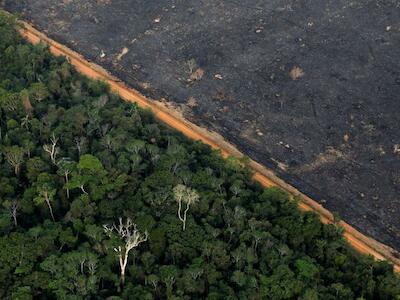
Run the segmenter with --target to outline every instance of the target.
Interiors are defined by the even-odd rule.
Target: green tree
[[[64,177],[65,183],[66,195],[69,200],[70,196],[70,191],[68,187],[69,185],[69,177],[72,172],[75,168],[76,163],[67,158],[62,158],[57,164],[58,167],[57,174]]]
[[[95,200],[100,200],[104,195],[108,189],[110,189],[109,181],[107,177],[107,172],[105,171],[103,166],[98,158],[94,156],[89,154],[81,155],[79,162],[75,171],[71,172],[71,180],[64,186],[68,189],[73,189],[78,188],[85,194],[89,194]],[[90,189],[87,191],[87,187]]]
[[[7,161],[14,169],[14,171],[15,175],[18,175],[20,171],[21,165],[24,161],[25,152],[23,148],[16,146],[12,146],[10,147],[5,147],[4,151],[5,157]]]
[[[177,275],[178,275],[178,271],[176,267],[172,265],[165,265],[160,267],[160,277],[162,281],[165,285],[167,290],[167,294],[168,298],[171,298],[173,294],[173,287],[176,281]]]
[[[47,173],[41,173],[38,177],[37,182],[34,184],[36,189],[37,195],[34,199],[34,203],[37,205],[42,205],[44,202],[47,205],[53,222],[55,222],[55,219],[52,206],[52,202],[54,202],[54,197],[56,194],[56,189],[54,183],[54,177],[51,175]]]

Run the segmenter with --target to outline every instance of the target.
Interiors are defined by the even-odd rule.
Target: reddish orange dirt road
[[[190,139],[196,140],[200,140],[214,148],[219,149],[224,157],[231,156],[240,157],[244,156],[235,147],[227,142],[220,136],[197,126],[187,121],[175,111],[169,108],[163,103],[146,98],[138,92],[128,87],[122,82],[97,65],[91,63],[79,54],[49,38],[25,22],[20,22],[23,26],[20,32],[29,42],[35,44],[41,41],[49,45],[51,52],[55,55],[65,56],[76,69],[83,74],[91,78],[102,80],[109,84],[112,91],[118,94],[124,100],[137,103],[140,107],[151,109],[158,119],[169,126],[181,132]],[[250,159],[249,166],[254,172],[254,179],[266,187],[277,186],[294,196],[300,196],[299,208],[304,211],[313,211],[317,213],[323,223],[332,223],[334,219],[332,214],[315,201],[302,193],[279,178],[270,170]],[[393,264],[396,272],[400,272],[400,254],[393,249],[375,240],[364,235],[348,224],[341,220],[339,224],[344,230],[344,236],[351,246],[359,252],[371,255],[379,260],[387,260]]]

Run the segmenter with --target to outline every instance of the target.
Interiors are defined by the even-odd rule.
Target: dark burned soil
[[[6,9],[20,14],[54,39],[65,44],[104,67],[133,87],[154,98],[165,98],[183,112],[187,118],[198,124],[218,132],[249,156],[271,168],[283,178],[365,233],[400,250],[400,5],[398,0],[370,0],[360,1],[338,0],[317,1],[305,0],[166,0],[162,1],[128,0],[0,0]]]

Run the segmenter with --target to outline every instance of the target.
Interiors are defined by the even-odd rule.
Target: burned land
[[[2,0],[5,9],[18,14],[54,39],[81,53],[87,58],[101,65],[136,89],[155,99],[165,99],[182,111],[186,117],[197,124],[218,132],[247,155],[270,168],[287,181],[366,234],[400,250],[400,86],[400,4],[394,0],[357,1],[333,0],[320,2],[287,0],[204,1],[72,0],[57,1],[45,0]]]

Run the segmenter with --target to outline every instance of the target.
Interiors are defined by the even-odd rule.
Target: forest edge
[[[177,111],[168,107],[165,103],[147,98],[135,90],[125,85],[122,81],[108,73],[105,69],[95,64],[88,61],[81,55],[61,44],[51,39],[28,23],[24,21],[19,20],[21,27],[19,30],[22,36],[28,41],[33,44],[44,42],[49,46],[49,50],[56,56],[65,56],[72,65],[81,73],[93,79],[104,81],[110,86],[111,90],[117,94],[126,101],[137,103],[140,107],[151,110],[157,119],[178,131],[193,140],[199,140],[215,149],[219,149],[224,157],[230,156],[243,157],[244,155],[231,144],[226,141],[218,134],[211,132],[192,123],[183,118]],[[312,211],[318,214],[322,223],[326,224],[335,222],[333,214],[315,201],[281,179],[276,176],[272,171],[252,160],[249,160],[247,165],[254,172],[253,179],[265,187],[277,186],[287,192],[291,195],[300,199],[299,204],[299,209],[303,211]],[[343,221],[339,221],[338,225],[344,229],[343,236],[354,249],[362,253],[373,256],[376,260],[386,260],[393,264],[395,272],[400,273],[400,254],[392,248],[364,235],[350,225]]]

